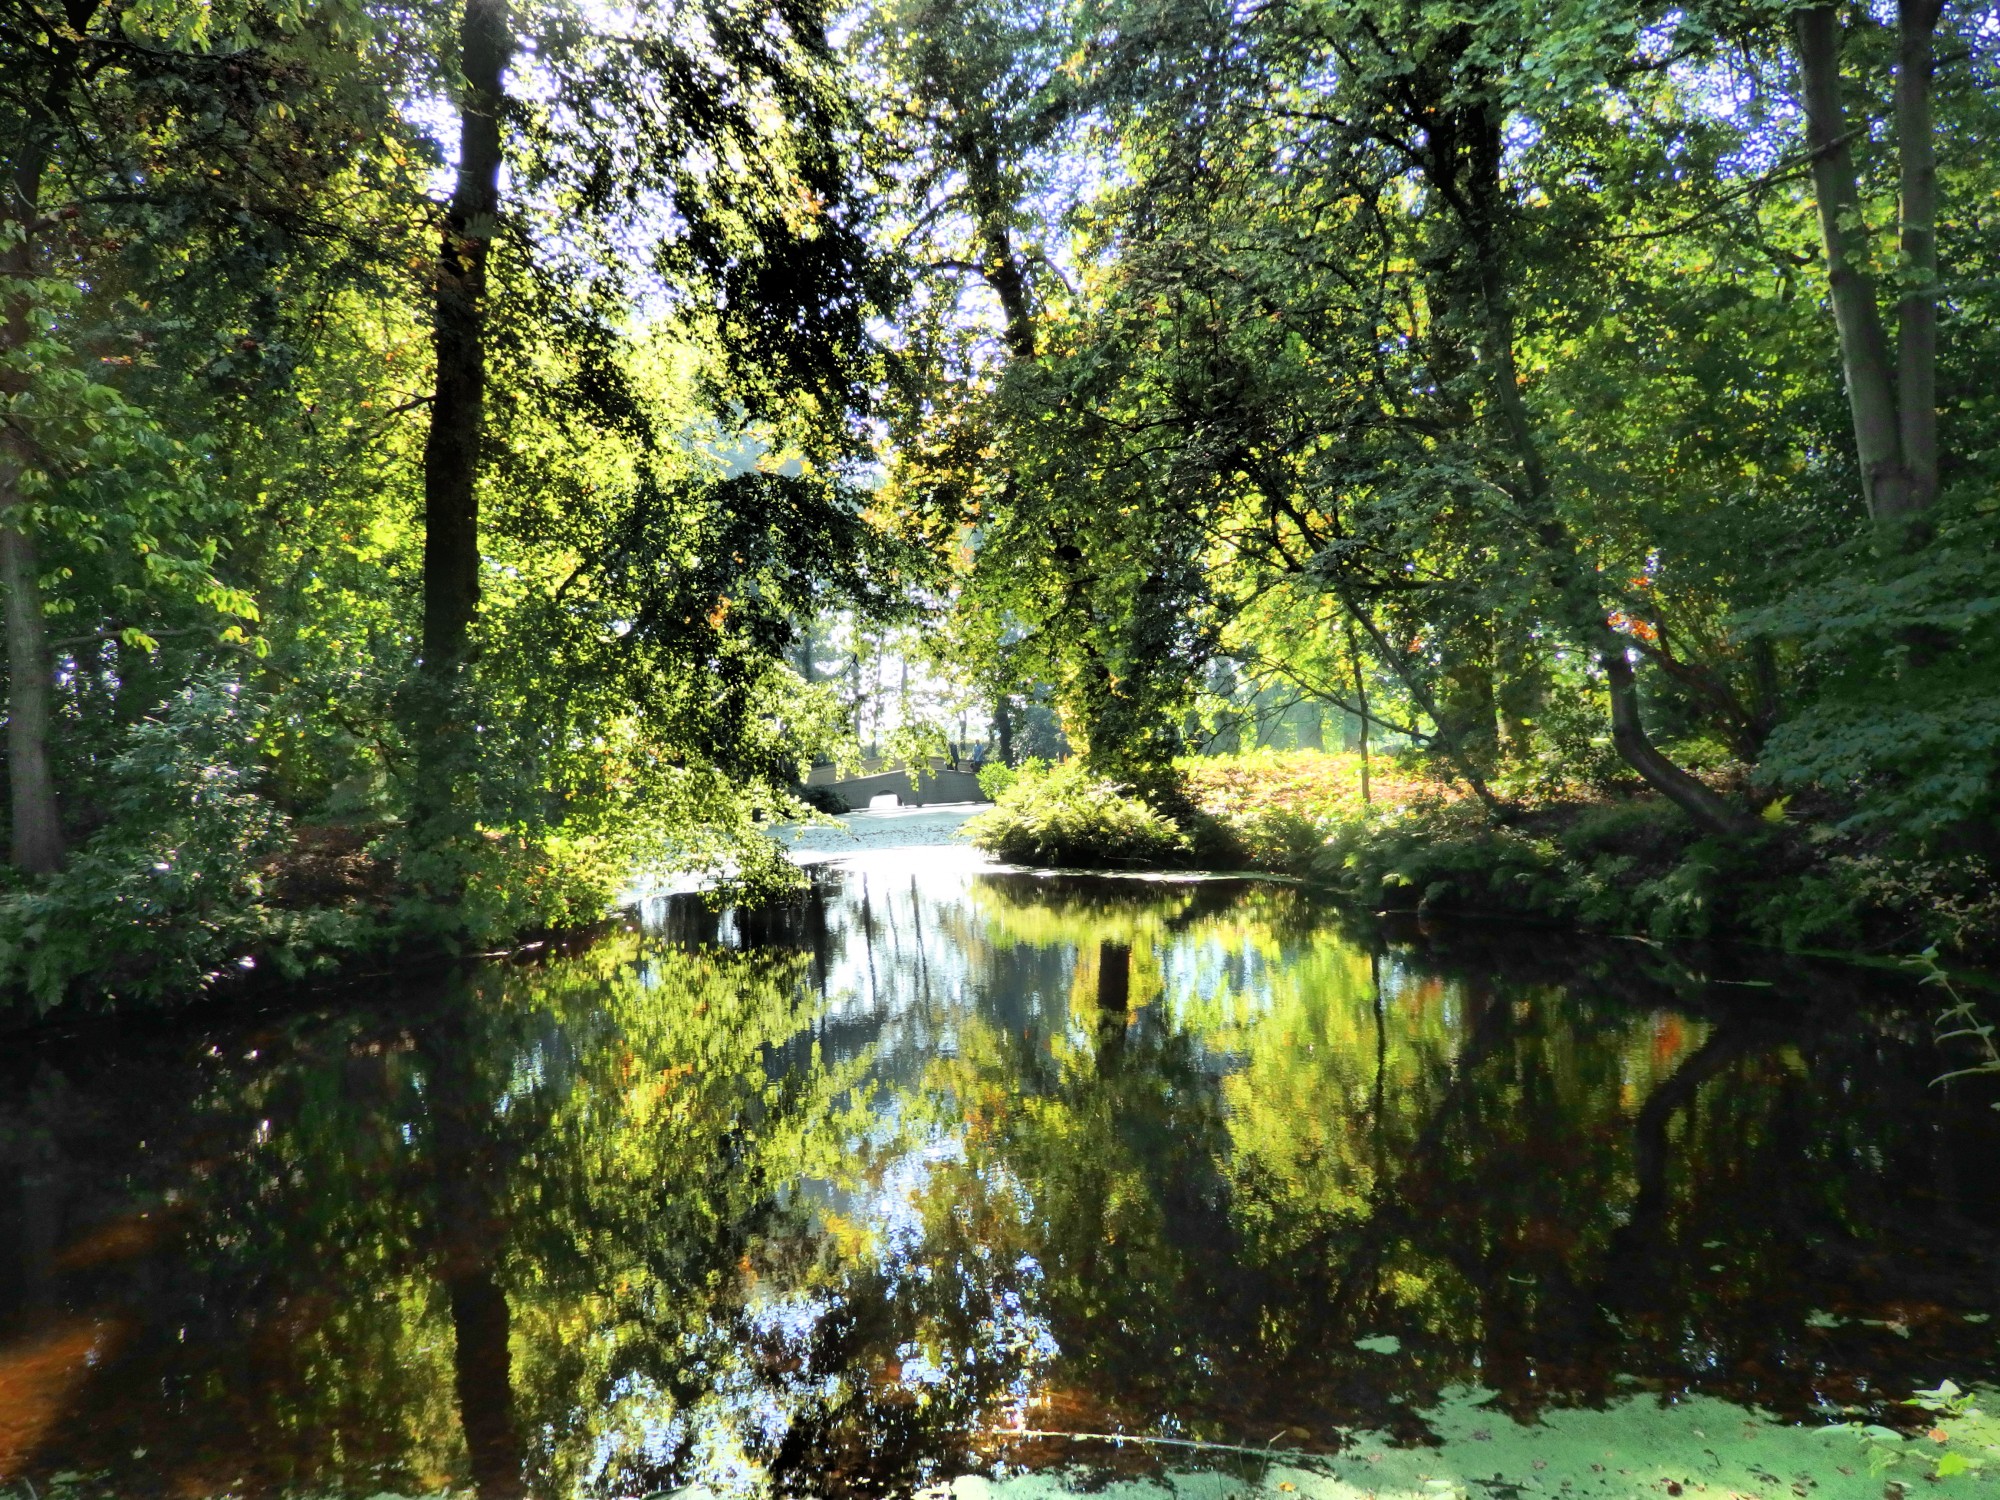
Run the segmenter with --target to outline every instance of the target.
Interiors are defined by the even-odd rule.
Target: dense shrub
[[[107,821],[54,879],[21,885],[0,895],[0,989],[25,991],[45,1010],[86,977],[100,1000],[155,1000],[199,992],[221,976],[265,961],[292,975],[357,942],[365,925],[351,910],[289,910],[272,898],[272,861],[293,842],[292,824],[258,793],[255,756],[245,753],[246,725],[258,716],[250,694],[236,682],[214,677],[182,689],[157,714],[133,726],[103,781]]]
[[[1392,763],[1378,765],[1373,803],[1359,800],[1357,757],[1325,752],[1258,753],[1186,759],[1179,766],[1198,811],[1179,824],[1076,765],[1027,765],[998,783],[997,806],[968,825],[975,843],[1012,861],[1043,865],[1248,869],[1291,875],[1365,908],[1515,917],[1669,940],[1736,939],[1799,948],[1906,953],[1934,945],[1959,960],[2000,954],[2000,887],[1988,863],[1971,854],[1921,861],[1815,825],[1788,824],[1783,802],[1767,807],[1764,826],[1745,839],[1704,838],[1680,811],[1657,797],[1599,791],[1525,800],[1509,822],[1497,822],[1476,802]]]
[[[977,781],[985,800],[997,802],[1022,774],[1032,776],[1045,774],[1049,767],[1047,760],[1031,757],[1016,765],[1009,765],[1002,761],[987,762],[977,771]]]
[[[1184,866],[1191,862],[1194,846],[1187,832],[1115,783],[1094,776],[1076,760],[1049,767],[1031,761],[1021,766],[995,799],[995,806],[967,822],[966,832],[975,845],[1009,861],[1023,864],[1093,868],[1131,868]]]
[[[802,784],[793,788],[793,794],[802,802],[819,812],[836,816],[848,813],[853,810],[847,799],[835,789],[822,785]]]

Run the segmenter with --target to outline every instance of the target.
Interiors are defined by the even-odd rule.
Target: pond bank
[[[1794,950],[1902,957],[1935,947],[1947,962],[1974,967],[2000,962],[2000,880],[1977,854],[1962,849],[1919,860],[1822,822],[1790,822],[1787,802],[1771,802],[1751,832],[1728,839],[1706,836],[1672,805],[1651,795],[1537,796],[1495,809],[1408,774],[1376,779],[1372,800],[1363,799],[1351,759],[1315,752],[1184,759],[1177,765],[1193,808],[1168,817],[1076,763],[1025,767],[1000,791],[996,812],[973,829],[986,846],[1015,861],[1109,867],[1250,869],[1291,875],[1365,909],[1517,919],[1669,942],[1734,941]]]

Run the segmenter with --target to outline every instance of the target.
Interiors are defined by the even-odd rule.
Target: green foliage
[[[981,766],[976,778],[982,794],[987,800],[996,802],[1024,775],[1032,777],[1047,775],[1050,763],[1037,757],[1029,757],[1017,765],[1011,766],[1002,761],[990,761]]]
[[[1991,562],[2000,538],[2000,509],[1948,506],[1933,541],[1919,551],[1873,539],[1846,549],[1845,567],[1790,593],[1775,605],[1744,615],[1740,626],[1750,637],[1782,640],[1795,647],[1818,689],[1811,702],[1773,731],[1757,771],[1773,787],[1828,789],[1842,798],[1845,828],[1886,831],[1903,850],[1937,849],[1940,836],[1990,823],[2000,811],[2000,585]]]
[[[1904,532],[1867,523],[1806,172],[1787,24],[1767,5],[1656,15],[1627,6],[1407,8],[1341,2],[1229,16],[1171,1],[1032,15],[1037,37],[1068,24],[1087,39],[1054,61],[966,4],[880,63],[895,89],[928,99],[957,79],[1007,80],[978,112],[883,111],[908,154],[933,166],[895,206],[918,242],[904,344],[912,390],[899,396],[891,495],[960,548],[957,634],[981,679],[1049,685],[1090,764],[1178,817],[1185,792],[1163,769],[1205,707],[1242,723],[1281,691],[1370,718],[1377,749],[1388,739],[1531,818],[1537,805],[1624,799],[1644,782],[1702,815],[1709,794],[1736,804],[1717,832],[1785,793],[1792,837],[1770,866],[1768,830],[1733,852],[1571,854],[1581,903],[1610,921],[1688,932],[1748,929],[1793,942],[1881,942],[1896,924],[1970,936],[1983,925],[1976,876],[1992,860],[2000,747],[1992,497],[2000,480],[1999,306],[1980,245],[1992,236],[2000,58],[1975,6],[1944,6],[1936,81],[1942,502]],[[1860,208],[1890,318],[1897,184],[1884,30],[1857,16],[1844,25]],[[1537,882],[1541,856],[1500,840],[1435,873],[1442,890]],[[1612,736],[1604,664],[1616,652],[1635,663],[1638,725],[1710,794],[1660,770],[1634,732]],[[1093,129],[1068,144],[1088,163],[1065,179],[1047,171],[1048,140],[1074,116],[1073,88]],[[993,295],[984,341],[942,319],[975,280]],[[1259,859],[1294,860],[1304,831],[1277,831]],[[1954,915],[1933,917],[1929,881]]]
[[[1914,1392],[1909,1403],[1931,1416],[1928,1429],[1913,1436],[1879,1424],[1852,1424],[1867,1455],[1870,1476],[1877,1478],[1896,1472],[1912,1473],[1933,1482],[1964,1474],[1976,1474],[1988,1465],[1993,1450],[1989,1441],[2000,1428],[1976,1403],[1977,1396],[1947,1379],[1934,1388]]]
[[[1996,1028],[1980,1006],[1955,988],[1949,973],[1938,961],[1938,950],[1933,947],[1906,961],[1908,966],[1920,974],[1922,984],[1939,989],[1950,1004],[1936,1016],[1937,1042],[1961,1041],[1967,1043],[1974,1060],[1968,1065],[1945,1074],[1938,1081],[1960,1076],[2000,1073],[2000,1046],[1995,1043]]]
[[[995,807],[968,820],[965,834],[975,845],[1013,863],[1086,868],[1148,868],[1183,866],[1192,860],[1191,838],[1178,825],[1114,783],[1097,776],[1079,759],[1044,768],[1029,762],[995,798]]]
[[[1546,808],[1516,827],[1496,825],[1468,801],[1337,820],[1325,831],[1324,846],[1302,861],[1296,852],[1256,861],[1264,867],[1297,870],[1346,899],[1374,908],[1507,914],[1670,940],[1737,939],[1790,947],[1905,952],[1913,940],[1941,943],[1964,955],[1987,953],[2000,938],[2000,909],[1981,866],[1850,857],[1815,859],[1779,826],[1738,841],[1699,837],[1679,811],[1655,799]]]
[[[598,916],[633,869],[673,864],[752,891],[797,880],[759,833],[817,757],[852,757],[861,723],[799,645],[799,622],[843,616],[857,672],[865,633],[900,624],[955,666],[966,705],[1033,704],[1040,747],[1073,744],[1082,768],[983,780],[1031,857],[1318,867],[1361,897],[1530,911],[1662,934],[1747,933],[1799,944],[1931,939],[1962,953],[1999,932],[2000,602],[1990,561],[2000,540],[2000,301],[1990,280],[2000,56],[1968,6],[1946,8],[1936,92],[1944,499],[1907,531],[1865,527],[1819,263],[1781,16],[1763,4],[1659,15],[1629,6],[1396,8],[1339,0],[1228,17],[1187,0],[1097,5],[882,0],[831,43],[828,6],[640,8],[617,28],[574,6],[516,8],[525,92],[499,113],[508,187],[484,241],[475,659],[447,689],[419,672],[437,244],[433,175],[456,147],[423,126],[460,87],[453,12],[272,0],[61,7],[21,0],[0,30],[0,128],[16,193],[0,210],[4,518],[38,553],[43,643],[15,652],[55,698],[49,753],[73,869],[14,892],[6,974],[40,995],[203,982],[237,959],[400,939],[461,947]],[[1336,805],[1240,804],[1216,825],[1180,755],[1212,727],[1236,734],[1301,693],[1390,752],[1472,787],[1494,817],[1426,806],[1395,820]],[[334,823],[395,868],[364,913],[257,871]],[[1857,22],[1851,61],[1861,222],[1894,219],[1880,39]],[[237,727],[155,807],[133,790],[132,756],[232,681]],[[1700,814],[1707,795],[1776,808],[1768,827],[1730,843],[1639,810],[1541,818],[1542,809],[1615,802],[1645,778]],[[1631,659],[1644,731],[1710,791],[1663,774],[1607,716],[1607,664]],[[134,947],[65,938],[128,906],[162,977]],[[913,757],[942,745],[913,714],[883,747]]]
[[[0,984],[26,991],[43,1010],[71,996],[81,976],[90,977],[92,999],[100,1003],[172,1001],[202,991],[224,976],[267,964],[294,978],[355,947],[369,930],[364,914],[335,907],[290,910],[273,899],[274,862],[293,834],[291,822],[258,793],[258,768],[244,752],[246,738],[264,706],[237,679],[216,675],[198,679],[129,731],[100,788],[105,823],[57,877],[0,891]]]
[[[914,557],[869,516],[858,423],[873,356],[862,324],[887,274],[868,246],[857,120],[819,8],[805,4],[747,26],[713,5],[697,19],[643,8],[613,35],[576,10],[517,7],[510,22],[534,45],[537,96],[500,120],[509,176],[485,277],[477,663],[445,688],[419,670],[436,259],[435,168],[457,145],[429,134],[433,102],[459,90],[457,15],[341,3],[50,7],[28,0],[0,28],[0,118],[12,195],[0,216],[8,283],[0,320],[0,399],[8,419],[0,507],[38,546],[53,719],[49,749],[71,860],[63,874],[7,892],[0,988],[97,1003],[198,993],[248,964],[285,971],[362,947],[488,948],[523,932],[596,922],[634,877],[666,866],[714,877],[719,895],[788,889],[801,878],[761,833],[815,757],[843,751],[849,730],[836,694],[786,665],[795,621],[835,607],[872,620],[898,615]],[[173,776],[140,773],[173,735]]]

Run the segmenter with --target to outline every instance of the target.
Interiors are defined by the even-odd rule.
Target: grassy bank
[[[1972,854],[1918,861],[1826,821],[1802,822],[1784,802],[1771,803],[1757,833],[1729,842],[1702,836],[1676,808],[1653,796],[1573,789],[1517,793],[1504,822],[1442,781],[1377,759],[1364,800],[1358,756],[1304,751],[1187,759],[1180,764],[1197,815],[1179,822],[1163,819],[1073,766],[1034,768],[1001,789],[997,808],[973,824],[974,842],[1017,862],[1092,866],[1245,868],[1296,876],[1347,900],[1380,909],[1517,917],[1665,940],[1735,939],[1793,948],[1900,954],[1933,947],[1961,962],[1990,962],[2000,951],[2000,894],[1991,867]]]

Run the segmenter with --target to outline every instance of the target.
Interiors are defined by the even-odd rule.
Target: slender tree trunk
[[[1840,29],[1835,7],[1823,4],[1796,12],[1794,22],[1818,216],[1865,501],[1872,518],[1887,521],[1921,510],[1936,493],[1934,352],[1935,176],[1930,128],[1931,34],[1938,13],[1928,0],[1901,0],[1902,32],[1897,84],[1898,146],[1902,154],[1904,243],[1927,267],[1920,283],[1915,268],[1901,307],[1906,321],[1899,338],[1898,362],[1903,384],[1900,404],[1873,279],[1868,270],[1868,247],[1840,83]]]
[[[63,867],[65,852],[48,747],[52,721],[52,683],[34,535],[22,516],[26,503],[19,482],[32,457],[28,437],[15,423],[11,403],[26,389],[26,376],[0,370],[0,501],[0,589],[4,589],[8,704],[7,752],[11,811],[10,860],[16,868],[31,874],[50,874]],[[46,151],[39,139],[25,142],[4,187],[6,201],[0,213],[0,230],[10,243],[0,257],[0,294],[5,296],[4,318],[0,318],[0,354],[22,348],[32,335],[30,283],[39,272],[38,225]]]
[[[1505,811],[1483,776],[1465,752],[1445,712],[1420,678],[1408,668],[1371,618],[1359,608],[1351,596],[1343,595],[1350,621],[1358,622],[1371,641],[1379,658],[1403,683],[1418,707],[1434,724],[1437,740],[1461,777],[1496,822],[1505,820]]]
[[[51,874],[63,867],[65,852],[48,752],[51,717],[51,686],[33,537],[11,523],[0,520],[0,588],[6,592],[5,619],[10,690],[7,740],[11,805],[11,860],[15,867],[29,874]],[[0,458],[0,496],[9,488],[15,468],[11,458]],[[9,513],[17,500],[7,500]]]
[[[1936,497],[1938,482],[1936,383],[1937,325],[1937,181],[1931,100],[1935,65],[1935,31],[1941,12],[1941,0],[1899,0],[1899,52],[1896,86],[1896,128],[1900,173],[1900,211],[1904,285],[1899,300],[1898,396],[1899,432],[1908,488],[1905,499],[1913,512],[1927,508]]]
[[[433,328],[436,374],[424,460],[425,519],[421,656],[414,701],[417,776],[413,791],[413,822],[419,847],[439,853],[463,847],[474,831],[476,799],[467,793],[477,754],[469,695],[473,627],[479,602],[479,483],[486,388],[484,325],[487,266],[500,203],[502,80],[513,49],[507,0],[466,0],[461,25],[460,146],[457,179],[447,207],[435,275]],[[454,858],[418,879],[436,900],[453,901],[461,888],[463,872]]]
[[[1370,716],[1362,661],[1355,639],[1352,618],[1346,622],[1347,647],[1352,667],[1359,717],[1360,792],[1364,805],[1372,804],[1370,752]]]
[[[507,0],[466,0],[461,29],[463,92],[459,107],[460,155],[456,184],[448,206],[437,268],[434,313],[436,382],[424,459],[425,515],[423,657],[427,670],[448,677],[465,664],[479,596],[478,480],[486,382],[483,324],[486,270],[500,202],[502,79],[513,49]]]
[[[1599,656],[1609,681],[1613,744],[1623,759],[1657,790],[1688,814],[1697,824],[1714,833],[1741,835],[1755,827],[1750,817],[1658,751],[1644,729],[1633,668],[1622,641],[1607,645]]]
[[[1003,693],[996,696],[994,711],[994,725],[998,754],[1003,765],[1011,766],[1015,764],[1015,753],[1013,737],[1013,714],[1010,696]]]

